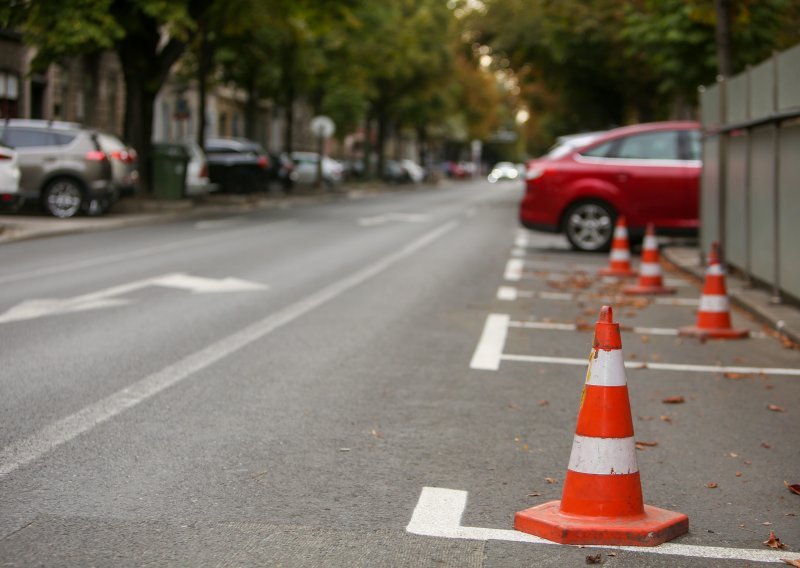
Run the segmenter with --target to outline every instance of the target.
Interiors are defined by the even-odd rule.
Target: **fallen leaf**
[[[638,419],[644,421],[651,421],[655,418],[652,416],[638,416]]]
[[[546,483],[551,484],[556,484],[557,482],[558,481],[553,478],[548,477],[546,478],[545,479]]]
[[[773,549],[784,549],[788,546],[781,542],[779,538],[775,535],[774,531],[770,531],[768,540],[762,543]]]
[[[528,497],[536,497],[541,496],[541,493],[537,491],[529,494],[528,493]]]
[[[376,438],[381,439],[383,438],[383,434],[381,431],[374,429],[371,431],[371,435]]]
[[[602,560],[602,555],[600,554],[596,554],[598,555],[587,555],[585,561],[587,565],[601,564]]]
[[[742,476],[742,472],[738,471],[734,473],[736,477],[740,477]]]
[[[636,441],[635,444],[636,449],[640,450],[644,450],[647,447],[653,447],[658,446],[658,442],[646,441]]]
[[[726,372],[723,376],[727,379],[735,380],[744,379],[754,378],[755,375],[748,373],[744,373]]]
[[[766,407],[770,410],[776,412],[784,412],[785,410],[786,409],[778,405],[770,404]]]
[[[710,482],[706,484],[706,487],[710,489],[713,489],[718,487],[718,484],[714,482]]]
[[[682,396],[673,396],[663,399],[661,402],[665,404],[681,404],[685,402],[685,398]]]
[[[766,521],[768,522],[762,522],[761,524],[764,526],[771,526],[772,524],[773,523]]]
[[[752,463],[752,461],[750,460],[745,460],[742,462],[746,465],[751,465]]]
[[[658,418],[662,421],[669,423],[673,422],[672,421],[671,417],[667,415],[662,415]]]
[[[610,557],[616,557],[617,555],[617,553],[612,552],[607,554]]]
[[[784,481],[785,486],[789,489],[789,491],[795,494],[800,495],[800,484],[789,484],[788,481]]]
[[[544,399],[543,399],[538,402],[539,407],[540,406],[545,406],[549,405],[549,401]]]
[[[788,559],[782,559],[780,560],[786,564],[800,568],[800,559],[796,559],[792,560]]]
[[[729,456],[732,458],[737,458],[738,456],[738,454],[734,453],[729,453]]]

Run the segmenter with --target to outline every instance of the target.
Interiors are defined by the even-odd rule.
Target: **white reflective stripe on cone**
[[[643,246],[644,249],[649,249],[654,250],[658,248],[657,239],[654,235],[648,235],[644,237]]]
[[[700,301],[699,311],[704,312],[729,312],[729,298],[725,295],[702,295]]]
[[[627,385],[624,367],[624,359],[622,349],[607,351],[602,349],[592,350],[587,372],[586,384],[590,385],[606,387],[618,387]]]
[[[657,263],[642,263],[640,266],[640,275],[645,276],[656,276],[661,275],[661,266]]]
[[[638,466],[636,457],[635,442],[633,437],[623,438],[598,438],[581,436],[576,434],[574,438],[568,469],[578,473],[604,475],[627,474],[638,472]]]
[[[611,252],[610,258],[613,262],[614,260],[619,261],[630,260],[630,252],[626,249],[612,249]]]
[[[706,273],[708,275],[724,275],[725,273],[723,268],[721,264],[713,264],[709,266],[708,267]]]
[[[628,236],[627,228],[625,227],[616,227],[614,233],[614,238],[627,238]]]

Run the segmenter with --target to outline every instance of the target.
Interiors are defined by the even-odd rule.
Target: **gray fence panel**
[[[703,154],[702,158],[703,164],[700,181],[701,185],[700,204],[700,245],[702,251],[707,252],[712,242],[720,239],[720,213],[719,209],[720,197],[719,163],[720,159],[720,138],[715,136],[706,139],[703,145]]]
[[[800,107],[800,44],[793,48],[784,52],[778,56],[778,73],[779,77],[778,92],[778,104],[779,110],[785,110]]]
[[[800,124],[795,123],[782,128],[780,137],[781,143],[779,154],[780,163],[778,208],[779,218],[779,284],[781,288],[796,298],[800,298],[800,250],[797,245],[800,240]]]
[[[774,232],[775,201],[774,188],[775,179],[774,158],[775,154],[774,141],[775,127],[770,125],[752,130],[751,139],[751,157],[749,210],[750,218],[750,265],[753,275],[762,281],[771,282],[775,274],[775,258],[773,253],[775,245]]]
[[[749,87],[750,109],[750,118],[755,119],[766,117],[775,111],[775,64],[773,60],[768,60],[752,69]]]
[[[727,80],[726,91],[727,100],[726,102],[725,123],[728,124],[748,120],[748,78],[746,74],[743,74]]]
[[[746,134],[729,138],[727,150],[726,170],[727,190],[725,198],[725,231],[723,249],[726,261],[742,267],[747,266],[747,253],[746,182],[747,145],[748,141]]]

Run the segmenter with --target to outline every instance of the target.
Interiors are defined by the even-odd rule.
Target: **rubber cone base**
[[[606,276],[629,277],[635,277],[639,275],[635,270],[631,269],[615,269],[608,267],[598,271],[598,276]]]
[[[514,524],[516,530],[563,544],[647,546],[655,546],[675,538],[688,532],[688,516],[644,504],[644,514],[636,517],[603,517],[567,515],[560,512],[560,501],[552,501],[516,513]]]
[[[626,286],[623,290],[624,293],[630,295],[664,295],[676,293],[676,288],[661,286],[652,286],[632,285],[630,286]]]
[[[740,339],[749,337],[750,331],[746,329],[728,328],[700,328],[696,326],[687,326],[679,329],[678,336],[690,336],[702,338],[723,339]]]

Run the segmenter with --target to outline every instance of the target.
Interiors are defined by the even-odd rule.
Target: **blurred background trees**
[[[139,150],[146,165],[152,135],[153,101],[170,73],[180,72],[195,81],[201,95],[217,84],[231,85],[245,93],[245,129],[261,100],[269,100],[284,113],[283,150],[292,151],[295,101],[301,100],[335,119],[338,137],[363,128],[366,154],[375,153],[375,170],[382,168],[387,138],[409,132],[416,138],[422,163],[432,139],[447,140],[452,148],[465,152],[471,140],[483,140],[499,158],[517,159],[543,151],[560,134],[606,128],[631,122],[694,116],[698,85],[711,83],[725,63],[734,73],[800,40],[800,4],[795,0],[535,0],[268,0],[0,0],[0,26],[22,30],[26,42],[37,47],[36,70],[70,56],[89,57],[107,49],[115,51],[122,64],[126,88],[125,138]],[[197,140],[203,144],[202,121]],[[198,120],[206,120],[203,107]]]

